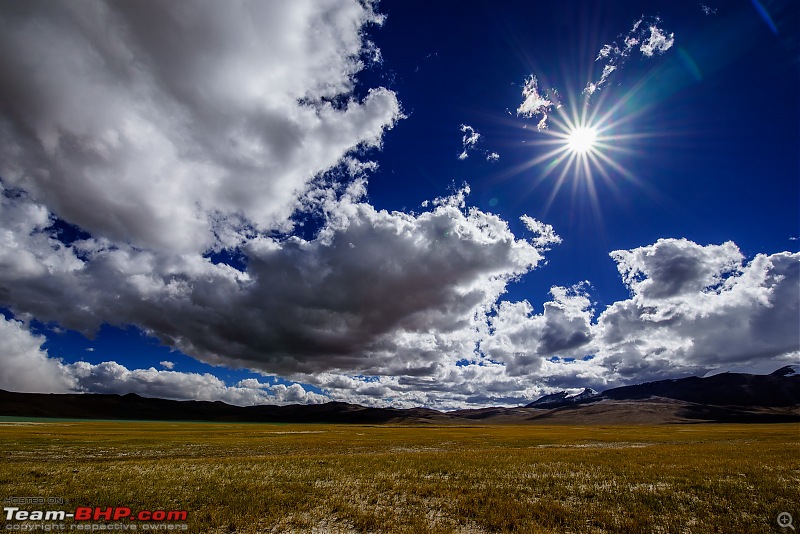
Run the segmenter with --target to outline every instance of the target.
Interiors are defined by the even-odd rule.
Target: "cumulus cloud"
[[[613,73],[621,69],[637,49],[644,57],[651,57],[656,54],[662,54],[674,45],[674,33],[668,33],[660,27],[661,21],[659,17],[643,17],[634,23],[630,31],[618,37],[618,41],[603,46],[599,52],[596,61],[603,63],[601,75],[599,79],[588,83],[583,92],[590,97],[605,85]]]
[[[798,309],[797,287],[800,283],[800,254],[784,252],[770,255],[758,254],[749,263],[744,263],[742,254],[734,244],[700,246],[688,240],[662,239],[653,245],[628,251],[616,251],[612,253],[625,282],[632,292],[632,297],[608,307],[598,318],[597,334],[600,338],[604,364],[625,378],[673,374],[677,371],[694,372],[731,364],[757,363],[769,360],[778,362],[797,357],[800,343],[797,333],[800,316]]]
[[[489,358],[506,364],[506,370],[509,375],[541,376],[541,371],[544,361],[555,356],[564,357],[584,356],[585,352],[581,349],[592,339],[591,324],[592,315],[591,304],[581,285],[573,288],[554,287],[550,290],[553,300],[545,304],[543,314],[533,314],[533,309],[529,302],[503,302],[497,307],[495,315],[489,317],[490,334],[482,341],[481,348]]]
[[[16,376],[30,377],[27,383],[62,390],[127,393],[131,391],[150,396],[220,400],[237,404],[345,401],[367,405],[430,406],[445,409],[498,404],[520,404],[557,389],[591,387],[597,389],[688,374],[702,375],[719,368],[771,368],[798,361],[800,346],[796,326],[800,320],[796,290],[800,282],[800,253],[759,254],[747,262],[733,243],[703,246],[684,239],[662,239],[653,245],[611,253],[631,294],[630,298],[613,303],[596,315],[588,283],[552,288],[551,299],[537,312],[529,302],[496,301],[505,284],[501,284],[457,313],[460,319],[450,322],[436,310],[424,312],[429,328],[410,327],[373,339],[318,361],[309,354],[290,363],[293,380],[321,388],[323,395],[310,392],[301,385],[269,385],[250,378],[230,387],[212,375],[126,368],[114,362],[61,364],[39,348],[44,339],[29,335],[21,323],[7,320],[3,325],[5,337],[12,340],[4,357]],[[308,336],[324,332],[323,321],[309,325]],[[303,354],[300,343],[295,340],[291,354]],[[12,389],[26,382],[15,379]],[[259,364],[265,370],[274,361]],[[443,305],[458,311],[458,304]],[[42,383],[41,376],[52,378]]]
[[[308,392],[299,384],[291,384],[287,386],[282,384],[268,385],[253,379],[243,380],[233,386],[228,386],[220,379],[209,373],[192,373],[158,370],[154,368],[132,370],[115,362],[105,362],[98,364],[90,364],[86,362],[77,362],[67,366],[67,371],[75,380],[77,390],[95,393],[112,393],[121,394],[134,393],[144,396],[180,400],[222,401],[231,404],[242,406],[264,404],[314,404],[327,401],[326,397],[313,392]]]
[[[0,389],[24,392],[49,393],[59,393],[71,391],[76,385],[74,380],[60,360],[49,357],[46,350],[40,348],[44,341],[43,337],[32,335],[24,324],[19,321],[7,319],[0,315],[0,371]]]
[[[355,95],[355,77],[377,50],[363,38],[363,27],[382,22],[369,2],[330,0],[285,4],[237,2],[223,8],[211,3],[176,5],[157,2],[50,5],[40,1],[3,5],[0,61],[7,76],[0,77],[0,301],[18,317],[33,317],[92,336],[102,324],[135,325],[166,345],[206,362],[285,375],[311,376],[321,373],[379,376],[407,394],[414,383],[388,380],[396,376],[433,381],[478,344],[482,318],[512,281],[539,264],[554,235],[551,228],[527,220],[533,242],[515,237],[504,220],[465,205],[466,189],[434,202],[421,214],[380,211],[365,202],[365,181],[353,178],[375,166],[363,160],[359,148],[380,145],[383,132],[402,116],[394,93],[379,87]],[[207,399],[227,390],[207,376],[148,369],[128,369],[111,361],[101,364],[75,363],[68,374],[82,390],[160,394],[194,389]],[[292,236],[293,213],[316,216],[319,226],[307,237]],[[351,177],[333,186],[318,177],[337,167]],[[239,257],[232,265],[212,261],[210,251]],[[480,135],[465,124],[466,146],[473,148]],[[376,395],[382,386],[373,384],[357,391]],[[297,398],[297,387],[274,395]]]
[[[747,263],[734,243],[702,246],[685,239],[663,239],[650,246],[610,253],[631,293],[631,298],[612,303],[595,318],[586,284],[567,289],[557,287],[552,289],[553,301],[545,303],[543,313],[535,315],[529,302],[503,302],[498,306],[496,315],[489,318],[490,332],[482,339],[481,349],[493,359],[506,363],[508,374],[520,373],[535,381],[565,387],[591,386],[597,389],[624,384],[691,374],[702,375],[716,368],[776,367],[797,361],[800,356],[800,338],[797,333],[800,316],[796,289],[800,283],[800,253],[758,254]]]
[[[111,360],[94,365],[83,361],[68,364],[49,356],[47,350],[42,348],[44,337],[32,335],[24,323],[0,317],[0,336],[4,340],[0,352],[0,389],[19,392],[52,393],[80,392],[125,394],[134,392],[143,396],[182,400],[221,401],[237,405],[276,404],[313,404],[328,401],[327,397],[304,389],[300,384],[265,384],[253,379],[244,380],[231,387],[212,374],[187,373],[149,369],[129,369]],[[166,367],[171,369],[172,362],[160,362]]]
[[[632,295],[595,315],[588,284],[551,289],[552,299],[537,312],[529,302],[498,302],[510,282],[542,263],[547,249],[561,241],[552,227],[526,216],[521,221],[533,235],[527,240],[516,238],[503,220],[466,205],[467,188],[432,202],[429,210],[418,214],[380,211],[362,201],[363,183],[356,182],[340,197],[322,195],[318,203],[327,220],[313,239],[254,237],[245,248],[246,272],[194,255],[168,255],[109,246],[91,238],[66,245],[53,238],[46,209],[29,198],[7,192],[1,199],[0,295],[19,316],[30,315],[90,333],[104,321],[137,325],[169,346],[210,363],[254,369],[320,387],[328,398],[365,404],[426,405],[449,409],[473,405],[523,402],[555,388],[604,387],[692,373],[703,374],[720,366],[792,362],[800,353],[797,331],[800,253],[759,254],[748,262],[733,243],[703,246],[684,239],[663,239],[650,246],[610,253]],[[62,390],[75,383],[85,390],[166,394],[174,380],[186,385],[177,389],[238,403],[295,399],[294,393],[276,391],[270,399],[227,389],[210,378],[150,370],[126,370],[110,362],[97,366],[73,364],[68,372],[38,349],[42,341],[25,333],[14,322],[15,339],[26,340],[8,361],[29,362],[31,382]]]
[[[234,244],[242,225],[265,231],[288,228],[297,200],[314,176],[337,164],[344,154],[360,146],[379,145],[382,133],[401,116],[394,93],[375,87],[359,100],[353,93],[354,77],[371,51],[360,32],[365,25],[382,21],[368,2],[299,0],[287,3],[237,1],[228,3],[86,2],[58,4],[36,1],[3,3],[0,7],[0,173],[7,186],[22,188],[60,217],[96,236],[149,249],[194,252]]]
[[[19,232],[10,236],[0,260],[10,266],[0,277],[1,294],[15,312],[27,313],[89,334],[104,322],[137,325],[167,345],[208,362],[258,369],[271,373],[312,372],[336,370],[378,374],[433,372],[442,355],[470,341],[463,334],[476,312],[490,307],[504,291],[508,282],[535,267],[543,259],[543,251],[558,240],[552,228],[527,217],[523,220],[532,232],[532,241],[515,238],[502,218],[464,206],[464,191],[436,201],[434,209],[416,215],[378,210],[352,196],[320,201],[327,221],[313,240],[294,237],[283,240],[262,236],[250,240],[242,250],[248,260],[246,273],[195,255],[165,255],[86,240],[65,247],[45,231],[48,218],[32,200],[0,201],[0,220],[9,212],[20,222]]]
[[[159,362],[159,365],[168,370],[173,370],[175,366],[175,363],[170,361],[163,361]]]

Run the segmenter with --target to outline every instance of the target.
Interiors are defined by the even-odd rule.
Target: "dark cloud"
[[[7,270],[0,278],[3,297],[16,310],[89,333],[103,322],[136,325],[173,347],[210,362],[249,367],[272,373],[311,372],[334,370],[387,374],[398,372],[413,374],[435,369],[445,351],[471,343],[474,315],[492,305],[512,278],[530,270],[542,259],[541,249],[514,237],[503,220],[475,209],[458,208],[459,199],[442,200],[433,210],[416,215],[378,211],[365,203],[348,198],[331,204],[328,224],[310,242],[294,236],[281,242],[265,236],[251,240],[244,248],[248,260],[246,272],[193,255],[176,256],[106,245],[90,239],[65,247],[42,231],[48,220],[40,205],[5,199],[0,206],[0,215],[21,223],[3,257]]]

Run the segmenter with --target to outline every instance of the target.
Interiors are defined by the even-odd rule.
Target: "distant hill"
[[[412,420],[421,422],[447,417],[443,413],[423,408],[401,410],[393,408],[370,408],[352,404],[336,402],[314,405],[263,405],[240,407],[221,402],[197,401],[181,401],[142,397],[132,393],[124,395],[110,394],[47,394],[19,393],[0,390],[0,416],[46,418],[187,421],[240,422],[286,422],[306,423],[313,422],[346,423],[383,423]]]
[[[598,395],[593,395],[586,391],[574,397],[569,397],[563,392],[545,396],[527,405],[526,407],[560,407],[577,404],[582,404],[610,399],[617,400],[641,400],[656,397],[685,401],[693,403],[718,406],[783,407],[800,405],[800,375],[797,371],[797,366],[786,366],[768,375],[759,375],[739,373],[722,373],[705,378],[695,377],[659,381],[610,389]]]
[[[423,408],[402,409],[390,408],[373,408],[338,402],[315,405],[260,406],[238,407],[219,402],[170,400],[144,397],[134,394],[37,394],[0,391],[0,415],[22,418],[63,418],[67,419],[238,422],[398,424],[651,424],[686,422],[800,422],[800,376],[797,366],[787,366],[768,375],[725,373],[704,378],[693,377],[647,383],[611,389],[598,394],[588,388],[578,395],[571,396],[563,392],[545,396],[524,407],[509,408],[499,407],[444,412]]]

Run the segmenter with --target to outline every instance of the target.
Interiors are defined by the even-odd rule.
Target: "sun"
[[[568,134],[566,141],[567,148],[574,154],[585,154],[594,150],[598,134],[597,128],[589,126],[580,126],[572,129]]]
[[[628,124],[637,114],[620,112],[627,100],[622,99],[610,106],[605,106],[604,98],[591,105],[572,94],[566,105],[558,104],[550,115],[540,121],[531,144],[536,153],[534,157],[510,171],[515,174],[533,167],[538,167],[528,187],[532,190],[546,182],[550,189],[543,207],[544,214],[548,211],[565,185],[570,185],[574,203],[580,195],[585,195],[597,219],[601,219],[600,197],[598,187],[600,180],[611,192],[618,193],[620,180],[639,185],[643,184],[617,158],[634,152],[628,141],[635,141],[647,134],[630,132]]]

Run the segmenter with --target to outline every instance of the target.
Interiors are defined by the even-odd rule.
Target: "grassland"
[[[784,510],[800,519],[800,425],[676,425],[621,427],[520,426],[434,427],[100,422],[44,422],[36,424],[0,423],[0,498],[11,496],[65,497],[74,506],[126,506],[135,509],[186,509],[191,533],[313,532],[676,532],[779,532],[775,517]]]

